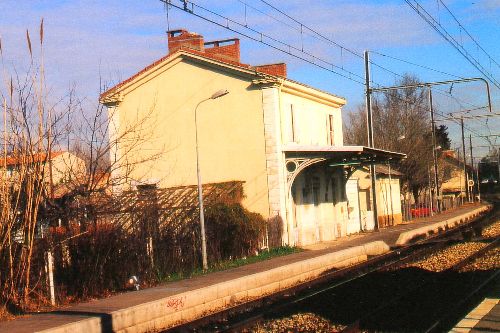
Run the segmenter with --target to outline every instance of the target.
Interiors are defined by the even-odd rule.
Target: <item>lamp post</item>
[[[216,99],[226,95],[230,92],[226,89],[222,89],[214,93],[208,98],[201,101],[196,105],[194,114],[195,126],[196,152],[197,174],[198,199],[199,205],[199,213],[200,227],[202,247],[202,259],[203,271],[208,269],[207,255],[206,244],[206,239],[203,202],[202,187],[199,158],[198,132],[197,119],[197,112],[198,108],[202,103],[207,101]]]

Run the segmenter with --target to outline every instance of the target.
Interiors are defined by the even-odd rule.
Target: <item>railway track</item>
[[[393,298],[384,300],[381,305],[371,312],[356,320],[340,332],[360,332],[362,327],[369,327],[380,326],[380,322],[384,320],[384,312],[395,314],[395,310],[390,308],[401,306],[401,304],[415,303],[419,300],[426,297],[432,297],[432,289],[437,289],[436,282],[438,285],[445,281],[437,281],[435,276],[429,275],[419,281],[403,292],[398,294]],[[479,295],[493,282],[499,277],[500,271],[495,271],[476,275],[477,281],[472,285],[462,283],[463,287],[456,287],[463,291],[462,296],[457,303],[451,302],[452,306],[447,309],[446,313],[431,321],[427,328],[423,324],[418,331],[427,332],[441,332],[447,328],[471,301]],[[456,272],[480,258],[490,251],[498,247],[500,243],[500,239],[496,238],[481,249],[464,258],[445,270],[443,274],[446,276],[451,276],[456,275]],[[406,324],[413,325],[404,329],[406,330],[415,329],[415,320],[412,313],[403,311],[402,313],[398,311],[398,320],[396,324],[392,315],[389,320],[393,323],[390,324],[391,329],[401,329]],[[440,302],[445,301],[441,297]]]
[[[171,332],[193,332],[206,331],[231,332],[254,331],[258,324],[269,318],[284,316],[309,309],[314,313],[322,313],[330,320],[350,324],[345,325],[345,332],[360,332],[363,326],[373,326],[373,322],[381,322],[381,313],[394,312],[393,308],[406,299],[418,299],[424,289],[431,293],[433,289],[438,290],[443,283],[430,277],[434,274],[427,274],[419,270],[408,268],[397,274],[398,268],[427,255],[461,242],[457,238],[457,234],[470,240],[476,233],[476,240],[485,242],[488,240],[478,238],[480,230],[494,219],[500,219],[498,205],[490,214],[464,226],[460,226],[444,234],[438,234],[428,239],[392,251],[384,255],[371,258],[365,263],[344,269],[329,272],[318,279],[261,299],[241,304],[214,315],[210,315],[190,323],[170,329]],[[378,299],[383,301],[375,302],[376,306],[370,307],[361,306],[364,310],[363,315],[355,315],[361,312],[353,310],[358,302],[370,304]],[[370,296],[373,300],[363,300],[358,291],[372,291],[376,289],[383,292]],[[393,284],[384,283],[384,279],[388,281],[394,274],[399,275]],[[441,328],[444,322],[434,318],[433,325]],[[449,277],[455,274],[453,269],[439,274]],[[469,258],[459,264],[463,267],[474,258]],[[485,247],[498,247],[498,241]],[[412,288],[400,288],[408,283]],[[415,278],[420,279],[418,284],[412,282]],[[328,317],[328,312],[337,314],[332,317]],[[349,304],[345,301],[355,296]],[[463,288],[457,284],[455,288]],[[337,304],[333,309],[331,304]],[[492,276],[489,281],[496,278]]]

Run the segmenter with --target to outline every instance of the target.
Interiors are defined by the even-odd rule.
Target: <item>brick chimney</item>
[[[211,57],[220,60],[240,64],[240,41],[236,38],[231,38],[233,39],[217,40],[204,43],[205,51],[206,54]]]
[[[182,48],[191,49],[198,51],[204,52],[204,41],[203,36],[199,35],[195,33],[187,32],[189,31],[181,29],[179,30],[173,30],[167,31],[168,39],[168,43],[169,53],[173,53],[177,51]]]
[[[227,39],[204,42],[203,36],[196,33],[189,32],[183,29],[167,31],[168,37],[168,43],[169,53],[171,54],[181,49],[192,50],[205,55],[207,57],[240,66],[250,68],[258,72],[276,76],[287,77],[287,68],[285,63],[280,63],[252,66],[241,63],[240,48],[240,40],[236,38]]]
[[[278,63],[276,64],[270,64],[257,66],[253,66],[253,67],[256,71],[276,76],[286,77],[287,75],[286,63]]]

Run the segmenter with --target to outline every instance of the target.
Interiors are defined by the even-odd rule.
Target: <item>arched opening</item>
[[[291,179],[288,206],[288,215],[290,231],[293,231],[293,243],[302,246],[333,240],[345,234],[345,227],[343,223],[346,211],[345,202],[345,194],[342,167],[330,167],[327,160],[312,163],[305,167],[301,168],[297,172]]]

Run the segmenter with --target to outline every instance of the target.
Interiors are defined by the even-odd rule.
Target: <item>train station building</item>
[[[292,245],[306,245],[335,239],[374,226],[360,223],[359,182],[352,182],[353,173],[372,163],[385,163],[404,158],[404,154],[360,146],[344,146],[341,111],[346,102],[344,98],[325,92],[287,78],[286,63],[252,66],[241,62],[239,39],[230,39],[205,42],[203,36],[183,30],[168,31],[169,54],[100,95],[101,102],[108,107],[110,127],[109,141],[116,143],[111,154],[112,178],[126,178],[115,190],[133,189],[143,185],[165,188],[197,184],[196,135],[198,135],[200,172],[203,184],[233,181],[244,182],[244,197],[242,204],[248,209],[271,219],[278,217],[282,220],[282,243]],[[147,139],[137,143],[137,125],[148,133]],[[209,98],[223,88],[230,93],[217,99]],[[399,195],[394,195],[392,201],[399,202]],[[148,159],[148,155],[161,156],[154,159]]]

